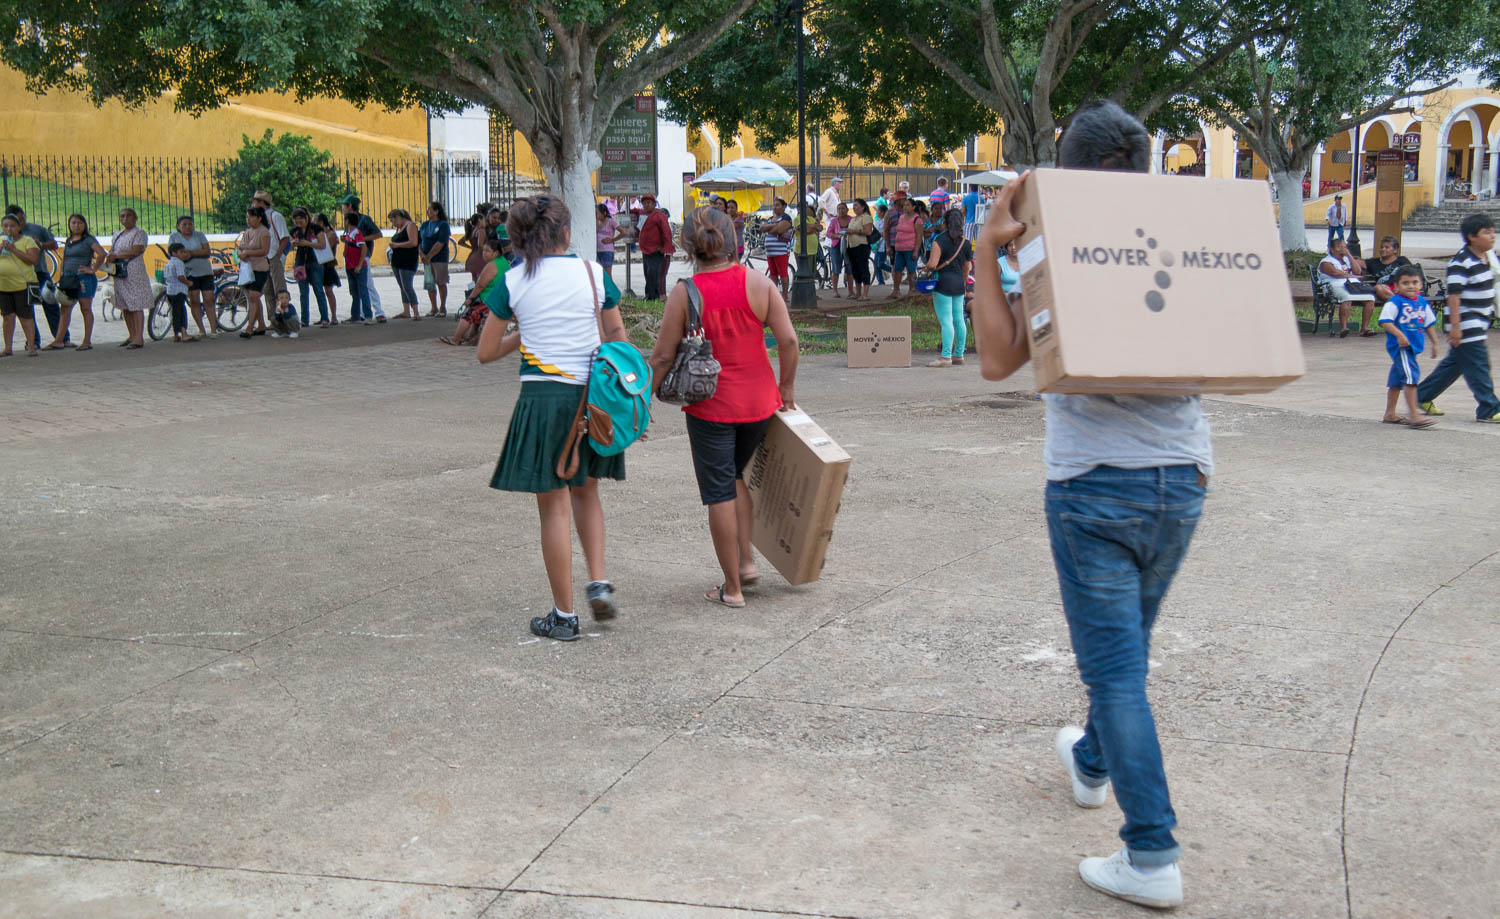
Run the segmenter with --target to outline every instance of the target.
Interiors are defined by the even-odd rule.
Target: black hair
[[[171,243],[168,247],[168,252],[169,256],[179,252],[183,252],[187,251],[185,245],[179,242],[177,243]]]
[[[1100,99],[1087,103],[1075,111],[1062,137],[1058,155],[1059,165],[1064,168],[1145,172],[1149,170],[1151,138],[1143,124],[1113,101]]]
[[[299,217],[311,220],[311,215],[308,209],[302,206],[295,207],[290,215],[293,220]]]
[[[69,216],[67,223],[69,229],[67,238],[71,239],[71,221],[75,218],[79,219],[83,224],[83,230],[80,239],[84,238],[90,235],[90,229],[87,218],[83,214],[74,213]]]
[[[1460,230],[1466,246],[1472,237],[1478,235],[1482,230],[1495,227],[1495,220],[1484,213],[1475,213],[1467,216],[1461,221]]]
[[[944,227],[948,236],[956,244],[960,246],[964,237],[965,215],[961,209],[951,209],[944,213]]]
[[[499,218],[501,223],[508,223],[509,213],[506,209],[497,206],[492,208],[492,212],[498,212]]]
[[[687,215],[680,234],[683,245],[695,260],[701,263],[717,262],[729,256],[733,251],[732,246],[736,236],[733,224],[728,215],[713,205],[704,205],[695,209]]]
[[[130,214],[132,218],[139,219],[137,213],[133,207],[123,207],[119,209],[121,212]],[[20,213],[19,208],[17,208],[17,212]]]
[[[1408,277],[1415,277],[1422,281],[1426,279],[1421,269],[1415,265],[1405,265],[1400,268],[1391,276],[1390,281],[1392,286],[1403,278]]]
[[[406,210],[399,208],[395,208],[388,212],[387,216],[388,218],[399,216],[409,223],[411,220],[410,214]]]
[[[22,221],[21,217],[16,214],[11,212],[7,209],[3,216],[0,216],[0,221],[9,220],[21,225]]]
[[[263,227],[268,225],[268,220],[266,212],[263,207],[255,206],[247,208],[247,215],[253,215],[257,217],[259,221],[259,225]]]
[[[596,205],[598,213],[599,213],[607,218],[611,216],[606,205],[602,203]]]
[[[348,198],[347,202],[343,201],[340,202],[341,204],[346,203],[356,212],[360,210],[361,204],[361,200],[358,196],[350,195]]]
[[[448,218],[444,207],[441,202],[433,201],[429,205],[429,210],[434,210],[438,213],[436,219],[440,221],[447,222]]]
[[[1389,244],[1399,253],[1401,249],[1401,241],[1395,236],[1388,235],[1381,238],[1379,242],[1380,245]]]
[[[351,212],[344,215],[344,222],[346,226],[358,226],[360,215],[356,212]]]
[[[774,207],[774,204],[780,204],[784,207],[786,207],[786,201],[779,197],[775,197],[772,202]]]
[[[20,221],[24,222],[25,218],[25,212],[19,205],[13,204],[5,207],[5,215],[17,217]]]
[[[319,212],[313,219],[313,221],[321,226],[325,230],[332,231],[332,225],[329,216],[325,213]]]
[[[179,227],[184,220],[194,220],[193,216],[189,214],[182,214],[177,217],[173,225]]]
[[[533,276],[541,258],[565,246],[569,238],[571,215],[566,204],[559,198],[546,193],[518,200],[511,209],[506,220],[507,232],[513,249],[518,249],[523,257],[526,278]]]
[[[862,208],[862,213],[869,214],[871,209],[865,199],[856,197],[858,198],[853,199],[853,203],[858,205]]]
[[[877,205],[876,213],[880,215],[886,215],[889,211],[889,206],[885,204]]]
[[[497,255],[503,254],[503,249],[501,241],[495,237],[488,237],[481,243],[481,251],[492,248]]]

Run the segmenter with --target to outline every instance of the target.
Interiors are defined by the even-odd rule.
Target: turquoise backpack
[[[571,479],[577,470],[579,462],[578,442],[586,432],[593,452],[606,456],[620,454],[641,437],[649,425],[652,371],[641,352],[628,342],[602,342],[592,359],[590,379],[569,439],[559,457],[557,473],[560,478]],[[596,318],[603,332],[592,263],[585,261],[591,290],[594,294]]]

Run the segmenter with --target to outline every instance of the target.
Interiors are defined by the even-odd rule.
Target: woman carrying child
[[[535,494],[540,518],[542,555],[551,589],[553,608],[546,616],[531,619],[530,629],[537,636],[572,642],[581,634],[573,602],[571,525],[575,524],[588,568],[587,598],[596,621],[615,618],[614,586],[605,578],[605,521],[598,491],[599,479],[625,479],[624,456],[598,456],[585,438],[580,443],[576,473],[566,478],[559,475],[564,445],[576,424],[590,375],[592,359],[602,340],[627,341],[618,307],[620,292],[597,265],[569,255],[571,215],[562,200],[546,194],[518,201],[508,212],[507,234],[512,250],[524,257],[524,264],[503,274],[484,299],[499,322],[485,322],[477,351],[480,363],[489,363],[519,350],[521,389],[490,487]],[[506,333],[508,321],[515,320],[518,331]]]

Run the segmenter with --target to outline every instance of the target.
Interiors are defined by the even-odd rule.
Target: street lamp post
[[[809,251],[807,230],[810,220],[806,198],[806,147],[804,63],[805,45],[804,17],[806,0],[797,0],[796,64],[798,119],[798,182],[796,192],[800,218],[798,230],[798,249],[797,268],[791,289],[791,307],[811,310],[816,307],[817,294],[812,261]]]
[[[1358,229],[1359,216],[1358,205],[1359,186],[1362,179],[1363,168],[1361,152],[1362,142],[1362,123],[1354,126],[1354,139],[1351,166],[1352,187],[1351,222],[1350,234],[1347,243],[1351,256],[1362,257],[1362,244],[1359,238]]]

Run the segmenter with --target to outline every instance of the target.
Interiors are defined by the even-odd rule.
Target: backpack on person
[[[616,455],[623,452],[643,435],[649,425],[652,371],[640,351],[628,342],[602,342],[591,360],[590,377],[569,435],[559,456],[556,472],[559,478],[570,479],[576,474],[580,462],[579,443],[586,435],[593,451],[602,456]],[[602,339],[602,320],[592,263],[584,261]]]

